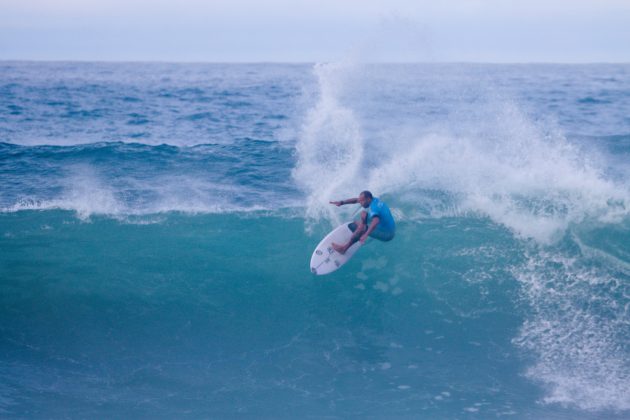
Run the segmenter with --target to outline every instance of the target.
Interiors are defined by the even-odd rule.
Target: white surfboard
[[[311,272],[317,275],[323,275],[335,271],[349,261],[356,251],[361,247],[361,243],[358,241],[349,248],[345,254],[340,254],[332,248],[332,243],[343,244],[347,243],[350,239],[353,233],[349,227],[350,222],[341,225],[328,234],[317,246],[312,255],[310,263]]]

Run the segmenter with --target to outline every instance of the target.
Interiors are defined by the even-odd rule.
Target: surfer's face
[[[369,207],[371,200],[365,197],[364,194],[361,193],[358,198],[358,200],[360,204],[363,208],[365,208]]]

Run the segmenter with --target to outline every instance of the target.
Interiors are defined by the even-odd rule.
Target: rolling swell
[[[60,209],[76,211],[81,218],[86,219],[94,214],[121,217],[176,211],[187,213],[255,210],[267,208],[270,200],[281,203],[280,207],[290,205],[296,193],[295,187],[286,181],[290,173],[291,151],[277,143],[246,138],[234,141],[231,145],[200,145],[184,148],[167,145],[154,146],[123,143],[100,143],[70,146],[22,146],[0,143],[0,152],[11,158],[0,162],[0,172],[8,178],[21,179],[19,183],[10,183],[0,198],[0,207],[5,211]]]
[[[290,416],[297,410],[315,415],[404,416],[423,413],[430,417],[459,413],[551,418],[572,415],[589,418],[589,410],[615,418],[625,403],[627,337],[624,332],[628,268],[587,264],[575,240],[568,238],[555,249],[531,247],[485,217],[448,217],[400,223],[396,241],[386,244],[370,242],[353,261],[329,279],[313,279],[304,263],[326,226],[314,227],[313,236],[303,239],[304,220],[291,213],[214,214],[191,216],[171,214],[123,221],[93,216],[88,224],[66,211],[24,211],[1,215],[3,259],[3,350],[12,364],[4,368],[3,381],[12,390],[29,389],[40,397],[15,392],[6,394],[3,409],[12,414],[35,402],[42,411],[68,415],[115,414],[125,411],[139,417],[152,414],[179,415],[185,409],[190,416],[245,414]],[[539,406],[531,401],[563,402],[581,392],[583,412],[557,405]],[[549,394],[533,385],[539,381],[555,384]]]
[[[348,413],[359,415],[409,414],[421,410],[437,414],[486,402],[490,378],[501,378],[495,386],[518,387],[531,394],[536,391],[516,374],[513,356],[491,357],[494,352],[509,349],[511,333],[520,325],[509,304],[515,283],[502,285],[500,273],[481,282],[475,277],[493,267],[496,242],[511,240],[506,231],[497,231],[495,241],[487,237],[487,222],[439,221],[416,227],[403,225],[397,242],[385,247],[373,244],[333,281],[313,281],[303,264],[314,242],[302,240],[303,220],[278,217],[240,217],[232,215],[170,216],[154,224],[121,224],[113,220],[97,218],[87,225],[66,212],[4,214],[4,244],[12,242],[14,251],[3,258],[12,268],[3,305],[5,349],[12,356],[13,366],[5,380],[15,388],[29,388],[48,396],[38,402],[43,409],[61,409],[60,413],[90,413],[95,402],[113,415],[140,396],[146,403],[131,410],[134,415],[176,414],[187,399],[199,395],[191,415],[227,415],[236,411],[261,415],[290,414],[279,409],[287,399],[300,410],[313,414]],[[500,400],[485,405],[486,413],[508,412],[520,402]],[[20,261],[31,256],[48,269],[43,276],[33,277],[33,267]],[[464,225],[470,232],[457,248],[450,244]],[[21,396],[9,400],[19,406],[30,401]],[[53,388],[37,379],[41,375],[56,383]],[[417,238],[434,237],[416,248]],[[46,225],[35,230],[32,217]],[[45,255],[37,254],[41,246],[50,249]],[[336,408],[327,407],[330,400],[336,401]],[[498,325],[504,333],[496,335]]]

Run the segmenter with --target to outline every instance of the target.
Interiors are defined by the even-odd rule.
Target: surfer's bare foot
[[[333,249],[341,254],[343,254],[347,251],[346,250],[345,246],[334,243],[332,243],[332,245]]]

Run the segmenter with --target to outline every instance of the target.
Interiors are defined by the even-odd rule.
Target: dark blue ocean
[[[630,419],[630,65],[321,64],[317,65],[0,62],[0,418],[199,418]],[[353,217],[356,206],[332,207],[327,201],[353,197],[366,188],[388,203],[397,221],[397,237],[387,244],[370,239],[348,264],[329,276],[317,277],[309,272],[310,253],[332,227]]]

